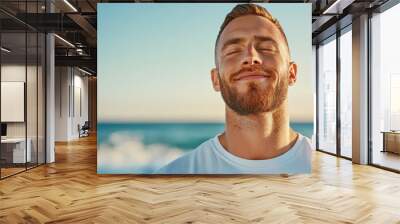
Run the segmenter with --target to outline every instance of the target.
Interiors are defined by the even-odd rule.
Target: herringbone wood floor
[[[351,162],[318,152],[313,154],[313,171],[312,175],[281,176],[237,175],[231,176],[152,176],[118,175],[96,175],[96,138],[90,137],[74,142],[56,145],[56,163],[40,167],[4,180],[0,181],[0,223],[174,223],[324,223],[400,223],[400,175],[368,166],[353,165]]]

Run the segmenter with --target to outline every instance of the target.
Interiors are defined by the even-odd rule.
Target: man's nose
[[[258,64],[258,65],[262,64],[262,60],[261,60],[260,56],[257,51],[253,46],[249,46],[244,57],[242,61],[242,65],[253,65]]]

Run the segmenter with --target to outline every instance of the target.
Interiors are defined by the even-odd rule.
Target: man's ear
[[[214,67],[211,71],[211,79],[213,86],[213,87],[215,91],[220,91],[219,73],[217,69],[215,68]]]
[[[294,85],[297,79],[297,64],[294,62],[290,62],[289,69],[289,73],[288,82],[289,86],[290,86]]]

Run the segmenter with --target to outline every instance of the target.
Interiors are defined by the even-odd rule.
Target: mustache
[[[267,69],[263,69],[260,65],[255,65],[251,66],[243,67],[242,68],[235,72],[230,75],[230,81],[236,80],[240,75],[241,73],[246,72],[254,72],[261,73],[261,74],[266,76],[274,73],[273,72],[273,71]]]

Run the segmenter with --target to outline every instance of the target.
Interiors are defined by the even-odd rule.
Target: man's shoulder
[[[185,154],[166,165],[157,171],[156,174],[180,174],[193,173],[194,171],[198,166],[200,164],[209,157],[213,150],[213,138],[207,140],[189,152],[185,153]]]
[[[311,151],[310,152],[314,150],[314,146],[310,138],[309,138],[305,136],[301,135],[302,141],[302,148],[307,151]]]
[[[297,160],[301,165],[301,167],[299,167],[292,173],[311,173],[312,159],[312,151],[314,151],[314,147],[311,141],[308,137],[304,136],[301,136],[301,143],[296,155]]]

